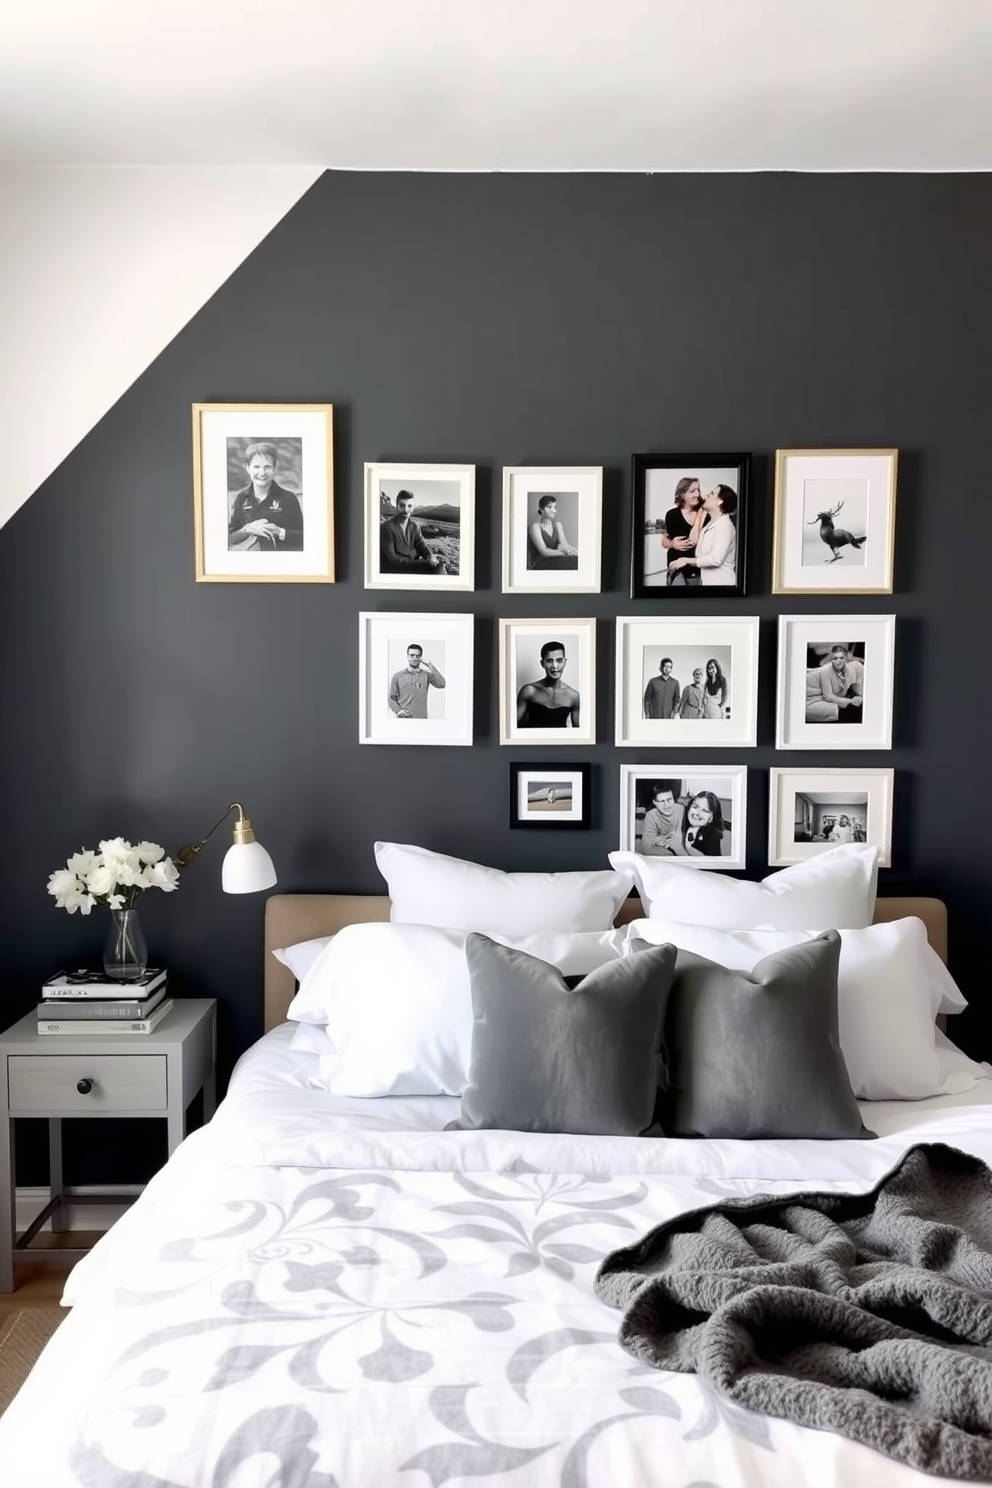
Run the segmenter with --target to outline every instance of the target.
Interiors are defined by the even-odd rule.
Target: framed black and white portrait
[[[332,405],[316,404],[197,404],[192,405],[193,435],[194,539],[197,582],[334,582],[333,465]]]
[[[588,829],[591,819],[591,765],[587,763],[576,765],[511,763],[510,768],[510,803],[509,820],[511,828],[563,828]]]
[[[618,746],[692,747],[755,746],[757,722],[758,617],[729,618],[653,617],[618,617],[616,624],[616,714],[615,741]]]
[[[846,594],[885,594],[893,591],[893,570],[897,453],[895,449],[832,450],[784,449],[776,451],[772,592],[779,594],[823,593]]]
[[[633,509],[630,595],[636,599],[743,596],[745,577],[745,544],[750,458],[748,454],[672,455],[636,454],[632,460]]]
[[[502,520],[503,554],[502,585],[504,593],[599,593],[601,586],[602,552],[602,467],[506,467],[503,473],[503,501]]]
[[[578,619],[499,620],[499,695],[501,744],[535,744],[543,742],[559,745],[595,743],[595,619],[587,617]]]
[[[746,766],[731,765],[711,767],[687,764],[673,764],[666,759],[652,763],[620,766],[620,849],[652,857],[665,857],[695,868],[742,869],[746,866]]]
[[[365,588],[370,589],[409,589],[472,591],[475,584],[475,467],[470,465],[388,464],[365,464]]]
[[[359,742],[366,744],[472,745],[473,651],[474,616],[462,614],[363,612],[359,616]]]
[[[820,615],[779,617],[779,637],[776,748],[847,750],[891,748],[892,735],[895,616]]]
[[[878,848],[878,867],[891,866],[894,772],[891,768],[867,769],[808,770],[800,768],[773,768],[770,773],[768,865],[781,866],[804,861],[832,847],[850,843],[864,843]]]

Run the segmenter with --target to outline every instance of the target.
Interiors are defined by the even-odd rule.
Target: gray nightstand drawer
[[[167,1061],[164,1055],[121,1055],[7,1056],[10,1114],[49,1113],[56,1111],[81,1115],[112,1111],[165,1110],[167,1105]],[[77,1086],[88,1081],[91,1085],[85,1094]]]

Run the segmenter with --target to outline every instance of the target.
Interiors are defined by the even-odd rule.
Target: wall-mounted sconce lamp
[[[174,864],[181,869],[191,863],[211,836],[227,819],[234,810],[239,813],[233,827],[233,844],[226,853],[222,867],[222,887],[224,892],[233,894],[258,892],[276,886],[277,876],[271,857],[264,847],[256,841],[251,822],[240,803],[232,802],[221,817],[195,845],[183,847],[173,855]]]

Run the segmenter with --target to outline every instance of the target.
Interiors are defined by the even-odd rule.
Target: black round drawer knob
[[[77,1083],[77,1091],[82,1095],[87,1095],[93,1090],[93,1080],[89,1078],[81,1078]]]

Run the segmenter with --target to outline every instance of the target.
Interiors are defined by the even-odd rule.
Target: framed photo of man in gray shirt
[[[431,613],[362,612],[359,617],[359,723],[361,743],[470,745],[472,741],[473,616]]]

